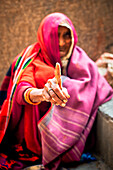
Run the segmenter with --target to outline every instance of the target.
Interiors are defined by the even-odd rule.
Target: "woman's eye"
[[[64,38],[67,39],[71,37],[70,33],[68,32],[64,34]]]

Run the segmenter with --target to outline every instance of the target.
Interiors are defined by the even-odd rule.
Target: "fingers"
[[[70,98],[70,94],[69,96],[67,89],[63,87],[62,90],[63,93],[68,100]]]
[[[57,92],[54,92],[58,90],[53,91],[55,90],[49,85],[51,84],[46,83],[44,87],[43,94],[44,97],[46,101],[49,101],[54,104],[60,104],[58,105],[62,104],[62,99],[59,98],[57,94]]]
[[[65,106],[66,102],[68,101],[69,95],[66,88],[62,88],[62,91],[60,88],[58,84],[56,84],[56,81],[54,77],[53,79],[49,79],[47,83],[45,84],[43,92],[43,96],[45,100],[45,101],[49,101],[54,104],[58,105]]]
[[[55,72],[55,76],[58,86],[59,84],[60,89],[62,89],[61,76],[61,71],[60,64],[58,63],[56,63]]]
[[[55,98],[55,100],[57,100],[59,103],[60,101],[65,102],[65,100],[67,100],[66,96],[63,93],[58,84],[53,84],[51,85],[53,92],[51,90],[50,93],[54,99]],[[53,93],[54,92],[54,93]]]
[[[56,63],[55,72],[55,77],[53,79],[49,79],[45,85],[44,88],[43,92],[43,96],[46,101],[49,101],[54,104],[58,105],[65,106],[66,102],[67,102],[69,97],[70,97],[67,91],[67,89],[63,88],[62,89],[61,75],[61,71],[60,64],[58,63]]]

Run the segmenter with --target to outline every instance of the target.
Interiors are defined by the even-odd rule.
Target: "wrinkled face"
[[[66,27],[62,26],[59,26],[58,29],[59,45],[60,56],[61,58],[65,56],[66,56],[70,48],[71,44],[71,34],[70,30]]]

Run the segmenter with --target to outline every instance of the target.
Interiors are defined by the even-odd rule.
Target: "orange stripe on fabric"
[[[43,160],[47,163],[50,161],[46,159],[44,155],[43,156]]]
[[[73,160],[69,152],[65,154],[67,155],[66,156],[72,161],[73,161]]]
[[[43,142],[47,145],[46,146],[56,154],[59,155],[60,153],[55,150],[47,143],[43,137],[42,138]]]
[[[67,149],[67,148],[70,148],[71,146],[66,144],[62,142],[57,138],[57,136],[55,136],[53,133],[50,133],[50,131],[48,129],[45,125],[41,125],[45,128],[43,128],[43,133],[44,133],[48,136],[58,145],[58,143],[56,141],[58,141],[61,145],[59,145],[59,147],[63,147],[63,149]],[[52,138],[52,135],[55,139]],[[64,148],[65,145],[66,148]],[[45,130],[47,130],[47,132]],[[63,144],[64,146],[62,146]],[[49,134],[51,134],[49,135]],[[56,141],[55,140],[56,139]],[[47,132],[48,132],[48,133]],[[51,135],[51,136],[50,136]]]
[[[79,124],[75,122],[73,122],[69,120],[67,120],[61,117],[56,113],[54,111],[55,116],[59,117],[60,119],[68,123],[78,126],[82,128],[84,128],[84,126]]]
[[[69,134],[67,135],[67,132],[72,133],[73,131],[67,130],[69,129],[61,128],[63,127],[59,125],[56,121],[52,120],[51,121],[52,125],[58,129],[61,131],[59,132],[62,132],[64,134],[75,139],[76,138],[78,138],[74,136],[76,135],[77,136],[79,137],[80,135],[79,134],[75,132],[76,133],[73,133],[74,135]],[[64,132],[65,130],[66,132]],[[56,125],[55,126],[55,124],[56,124]]]
[[[83,139],[83,136],[85,135],[81,134],[81,138],[80,139],[84,146],[85,145],[85,141],[87,141]]]
[[[80,157],[75,150],[73,148],[72,151],[78,159],[80,158],[81,154],[80,155]]]
[[[61,145],[64,144],[60,141],[58,139],[57,141],[50,136],[46,131],[43,131],[44,135],[45,133],[47,137],[48,136],[55,144],[56,142],[56,146],[57,146],[65,150],[68,148],[65,147]],[[59,145],[58,142],[61,143],[63,144]]]
[[[84,115],[88,117],[90,117],[88,116],[90,115],[85,112],[75,109],[72,108],[68,106],[66,106],[64,107],[70,110],[75,111]]]

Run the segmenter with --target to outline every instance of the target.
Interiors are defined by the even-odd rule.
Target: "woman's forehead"
[[[64,26],[60,26],[59,25],[58,30],[59,33],[64,32],[70,32],[69,28],[68,28]]]

